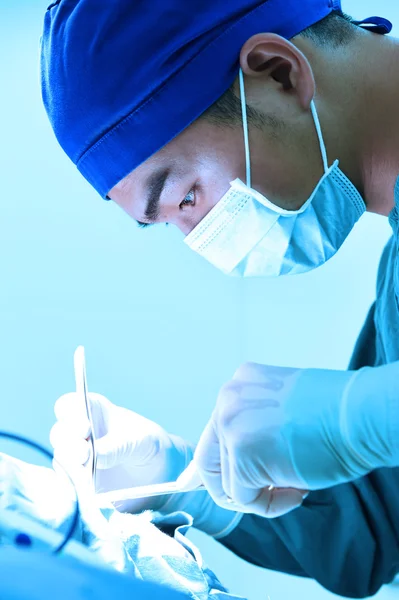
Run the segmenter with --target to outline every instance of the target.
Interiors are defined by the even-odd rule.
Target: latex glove
[[[178,437],[167,433],[162,427],[130,410],[114,405],[106,398],[98,394],[90,393],[89,397],[91,405],[96,441],[97,463],[96,484],[97,490],[102,492],[155,483],[174,481],[191,461],[194,451],[191,445]],[[224,510],[215,504],[206,491],[202,491],[121,502],[115,505],[118,510],[135,513],[148,509],[168,513],[180,510],[186,511],[193,516],[195,526],[216,537],[221,537],[231,531],[238,522],[239,516]],[[57,421],[50,433],[50,441],[54,449],[55,458],[71,473],[76,473],[76,467],[85,464],[89,458],[90,446],[86,439],[91,431],[82,398],[73,392],[60,397],[55,404],[55,413]]]
[[[293,369],[249,363],[239,368],[232,381],[221,389],[214,412],[199,441],[194,458],[198,473],[213,498],[219,505],[265,516],[281,514],[298,493],[292,490],[268,490],[270,484],[279,488],[320,489],[356,479],[379,467],[399,465],[399,386],[399,363],[361,370],[357,372],[308,369]]]

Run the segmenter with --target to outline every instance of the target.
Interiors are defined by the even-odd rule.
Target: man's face
[[[110,191],[109,196],[134,219],[143,224],[163,223],[167,222],[176,226],[187,235],[212,208],[229,188],[229,182],[238,177],[245,178],[245,164],[243,148],[243,135],[239,128],[218,127],[200,119],[182,133],[131,173]]]
[[[217,125],[202,116],[180,134],[121,181],[109,193],[109,197],[141,224],[170,223],[179,228],[185,235],[189,234],[216,204],[228,190],[230,182],[237,178],[245,182],[245,162],[243,128],[241,123],[234,125]],[[322,173],[320,152],[310,111],[300,106],[293,93],[288,97],[280,82],[267,72],[263,75],[256,72],[256,76],[245,75],[246,102],[266,117],[272,117],[275,126],[266,125],[262,127],[249,123],[249,137],[252,181],[251,185],[274,203],[284,208],[294,210],[300,207],[310,195]]]
[[[175,225],[186,235],[203,219],[229,189],[230,182],[239,177],[245,183],[245,162],[243,132],[242,127],[217,126],[204,120],[199,119],[171,142],[136,169],[110,191],[109,196],[134,219],[142,224],[169,223]],[[289,158],[293,153],[283,140],[272,136],[268,138],[266,132],[254,128],[250,133],[252,186],[276,204],[288,209],[296,209],[309,197],[316,180],[309,165],[306,172],[310,176],[306,179],[300,169],[303,162],[303,150],[298,146],[297,163]]]

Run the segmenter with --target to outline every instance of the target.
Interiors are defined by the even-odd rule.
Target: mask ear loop
[[[245,94],[244,79],[242,70],[240,67],[239,74],[240,96],[241,101],[242,117],[243,124],[244,142],[245,153],[246,169],[246,185],[251,188],[251,180],[250,157],[249,143],[248,132],[248,126],[246,104]]]
[[[242,116],[244,140],[246,171],[246,185],[251,188],[250,150],[249,149],[248,124],[245,94],[244,78],[242,70],[240,67],[239,74],[240,93]],[[323,164],[324,172],[327,173],[329,169],[326,148],[324,141],[320,122],[314,100],[311,101],[311,110],[319,142]]]
[[[242,70],[240,67],[239,74],[239,81],[243,128],[246,169],[246,185],[251,188],[251,179],[250,156],[248,130],[248,125],[245,92],[244,78]],[[325,173],[329,170],[327,154],[320,123],[314,100],[311,101],[311,110],[317,134]]]
[[[311,110],[314,121],[315,126],[318,137],[321,152],[323,163],[324,171],[326,175],[329,169],[327,156],[326,147],[324,141],[320,123],[317,111],[314,100],[312,100],[311,105]]]

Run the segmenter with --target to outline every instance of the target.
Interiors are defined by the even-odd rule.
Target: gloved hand
[[[307,369],[292,369],[249,363],[239,368],[232,381],[222,388],[212,417],[205,429],[195,451],[194,460],[199,475],[213,498],[219,505],[265,516],[274,516],[282,510],[290,495],[297,493],[292,490],[268,490],[271,485],[277,488],[320,489],[356,479],[379,467],[399,465],[399,362],[376,368],[366,368],[356,372]]]
[[[157,424],[127,409],[114,405],[107,398],[92,392],[89,396],[91,405],[96,441],[97,463],[96,486],[98,491],[103,492],[142,485],[174,481],[191,461],[194,450],[192,446],[180,438],[169,434]],[[195,526],[215,537],[222,537],[231,531],[238,523],[241,516],[222,509],[214,503],[206,491],[202,491],[129,501],[119,502],[116,506],[120,511],[136,513],[145,510],[154,510],[166,513],[171,513],[178,510],[186,511],[193,516]],[[89,458],[90,446],[86,440],[90,432],[90,425],[86,415],[83,399],[74,392],[60,397],[55,404],[55,413],[57,420],[50,433],[50,440],[53,447],[55,459],[71,472],[74,468],[85,464]]]

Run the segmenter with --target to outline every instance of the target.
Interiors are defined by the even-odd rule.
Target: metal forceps
[[[97,496],[102,499],[109,502],[114,502],[139,499],[163,495],[167,495],[179,493],[184,493],[205,490],[206,488],[197,475],[190,485],[189,487],[180,484],[176,481],[157,484],[153,484],[145,485],[99,493]],[[196,474],[196,469],[193,461],[188,466],[185,471],[186,474]]]
[[[87,439],[90,443],[90,455],[87,464],[87,468],[91,471],[92,483],[95,490],[96,476],[97,458],[95,444],[95,437],[94,426],[90,402],[88,396],[88,392],[86,374],[85,354],[83,346],[79,346],[74,353],[74,368],[75,376],[76,392],[81,398],[85,405],[86,414],[90,424],[90,433]]]

